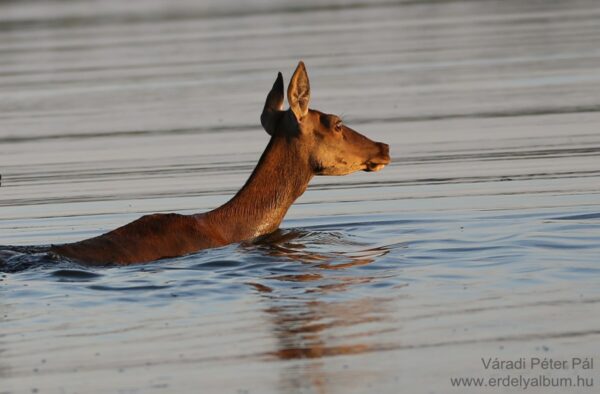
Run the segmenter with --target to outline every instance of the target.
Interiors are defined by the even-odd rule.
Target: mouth
[[[390,163],[390,159],[388,158],[386,159],[380,159],[367,161],[365,164],[365,169],[362,171],[369,172],[374,172],[379,171],[385,167],[386,165]]]

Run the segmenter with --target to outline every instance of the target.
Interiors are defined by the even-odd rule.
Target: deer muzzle
[[[389,145],[383,143],[377,142],[376,144],[379,150],[379,152],[365,163],[365,167],[364,171],[371,172],[379,171],[392,161],[389,154]]]

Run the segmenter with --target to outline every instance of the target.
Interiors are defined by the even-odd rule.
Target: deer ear
[[[281,111],[283,110],[284,90],[283,78],[281,72],[279,72],[277,77],[270,92],[268,93],[261,117],[261,123],[266,132],[271,136],[275,132],[276,126],[281,115]]]
[[[288,100],[290,107],[299,122],[308,112],[308,107],[310,99],[310,87],[309,80],[304,63],[300,61],[291,79],[287,92]]]

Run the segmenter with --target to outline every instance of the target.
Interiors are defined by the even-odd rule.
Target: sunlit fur
[[[51,246],[51,252],[91,265],[140,263],[192,253],[202,249],[217,247],[254,238],[271,233],[278,228],[289,208],[297,198],[303,194],[314,175],[345,175],[359,170],[376,171],[390,162],[388,145],[372,141],[341,123],[339,117],[309,109],[310,86],[304,65],[301,61],[293,76],[287,93],[291,108],[283,111],[283,80],[280,73],[267,97],[261,118],[261,123],[271,138],[256,167],[247,182],[232,199],[220,207],[208,212],[193,215],[159,214],[148,215],[108,233],[75,243]]]

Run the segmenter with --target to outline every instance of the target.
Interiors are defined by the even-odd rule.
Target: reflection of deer
[[[55,245],[50,248],[52,252],[84,263],[93,264],[113,263],[124,264],[147,262],[161,258],[179,256],[207,248],[216,247],[257,237],[272,232],[277,229],[290,206],[305,190],[313,175],[345,175],[359,170],[378,171],[390,162],[388,145],[372,141],[343,124],[338,116],[327,114],[308,108],[310,97],[309,80],[304,65],[300,62],[290,82],[287,93],[290,109],[283,112],[283,80],[280,72],[267,98],[261,118],[261,122],[271,139],[252,175],[241,190],[227,203],[212,211],[195,215],[161,214],[147,215],[131,223],[103,235],[71,244]]]
[[[310,392],[327,393],[332,387],[337,391],[344,391],[344,386],[351,387],[355,384],[364,383],[363,378],[372,372],[326,368],[323,357],[356,355],[388,349],[389,344],[379,342],[376,338],[383,331],[389,330],[390,309],[393,302],[393,298],[377,297],[366,294],[362,297],[335,297],[335,301],[329,301],[322,295],[347,292],[357,294],[353,287],[364,285],[377,281],[381,276],[374,276],[371,270],[363,271],[356,268],[373,262],[390,251],[386,246],[373,248],[341,238],[334,234],[294,229],[290,230],[280,230],[263,238],[247,250],[273,257],[280,261],[290,260],[306,265],[293,274],[269,276],[249,284],[260,293],[264,312],[272,328],[273,335],[276,339],[276,347],[268,355],[278,360],[306,360],[300,368],[296,362],[282,371],[280,392],[292,392],[298,388],[311,388]],[[318,251],[324,244],[328,246],[324,252]],[[345,274],[343,270],[352,270],[351,275]]]
[[[286,295],[275,294],[268,285],[257,283],[247,283],[266,296],[265,300],[272,305],[265,310],[274,317],[274,321],[278,327],[277,332],[288,337],[284,342],[287,346],[279,350],[277,356],[283,358],[310,357],[319,357],[331,354],[349,354],[369,350],[362,344],[329,348],[319,340],[309,347],[289,347],[293,342],[308,344],[307,338],[294,342],[294,337],[307,335],[311,337],[323,330],[339,326],[349,326],[376,320],[370,312],[380,312],[381,308],[377,307],[380,303],[371,298],[364,300],[356,300],[328,304],[310,295],[314,293],[319,294],[343,292],[355,285],[368,284],[379,277],[368,275],[343,275],[340,271],[372,263],[377,258],[389,253],[387,246],[350,251],[347,246],[367,246],[336,239],[333,243],[329,240],[309,241],[310,237],[316,233],[304,230],[280,230],[260,239],[252,248],[268,256],[310,265],[313,269],[308,272],[303,268],[299,274],[291,274],[271,276],[262,279],[280,282],[292,282],[303,288],[308,302],[303,302],[295,295],[287,299]],[[343,243],[347,250],[342,252],[321,252],[310,250],[310,246],[322,246],[323,242],[328,245]],[[300,311],[298,318],[292,317]],[[284,286],[280,290],[284,290],[288,286]],[[287,323],[292,323],[288,328]]]

